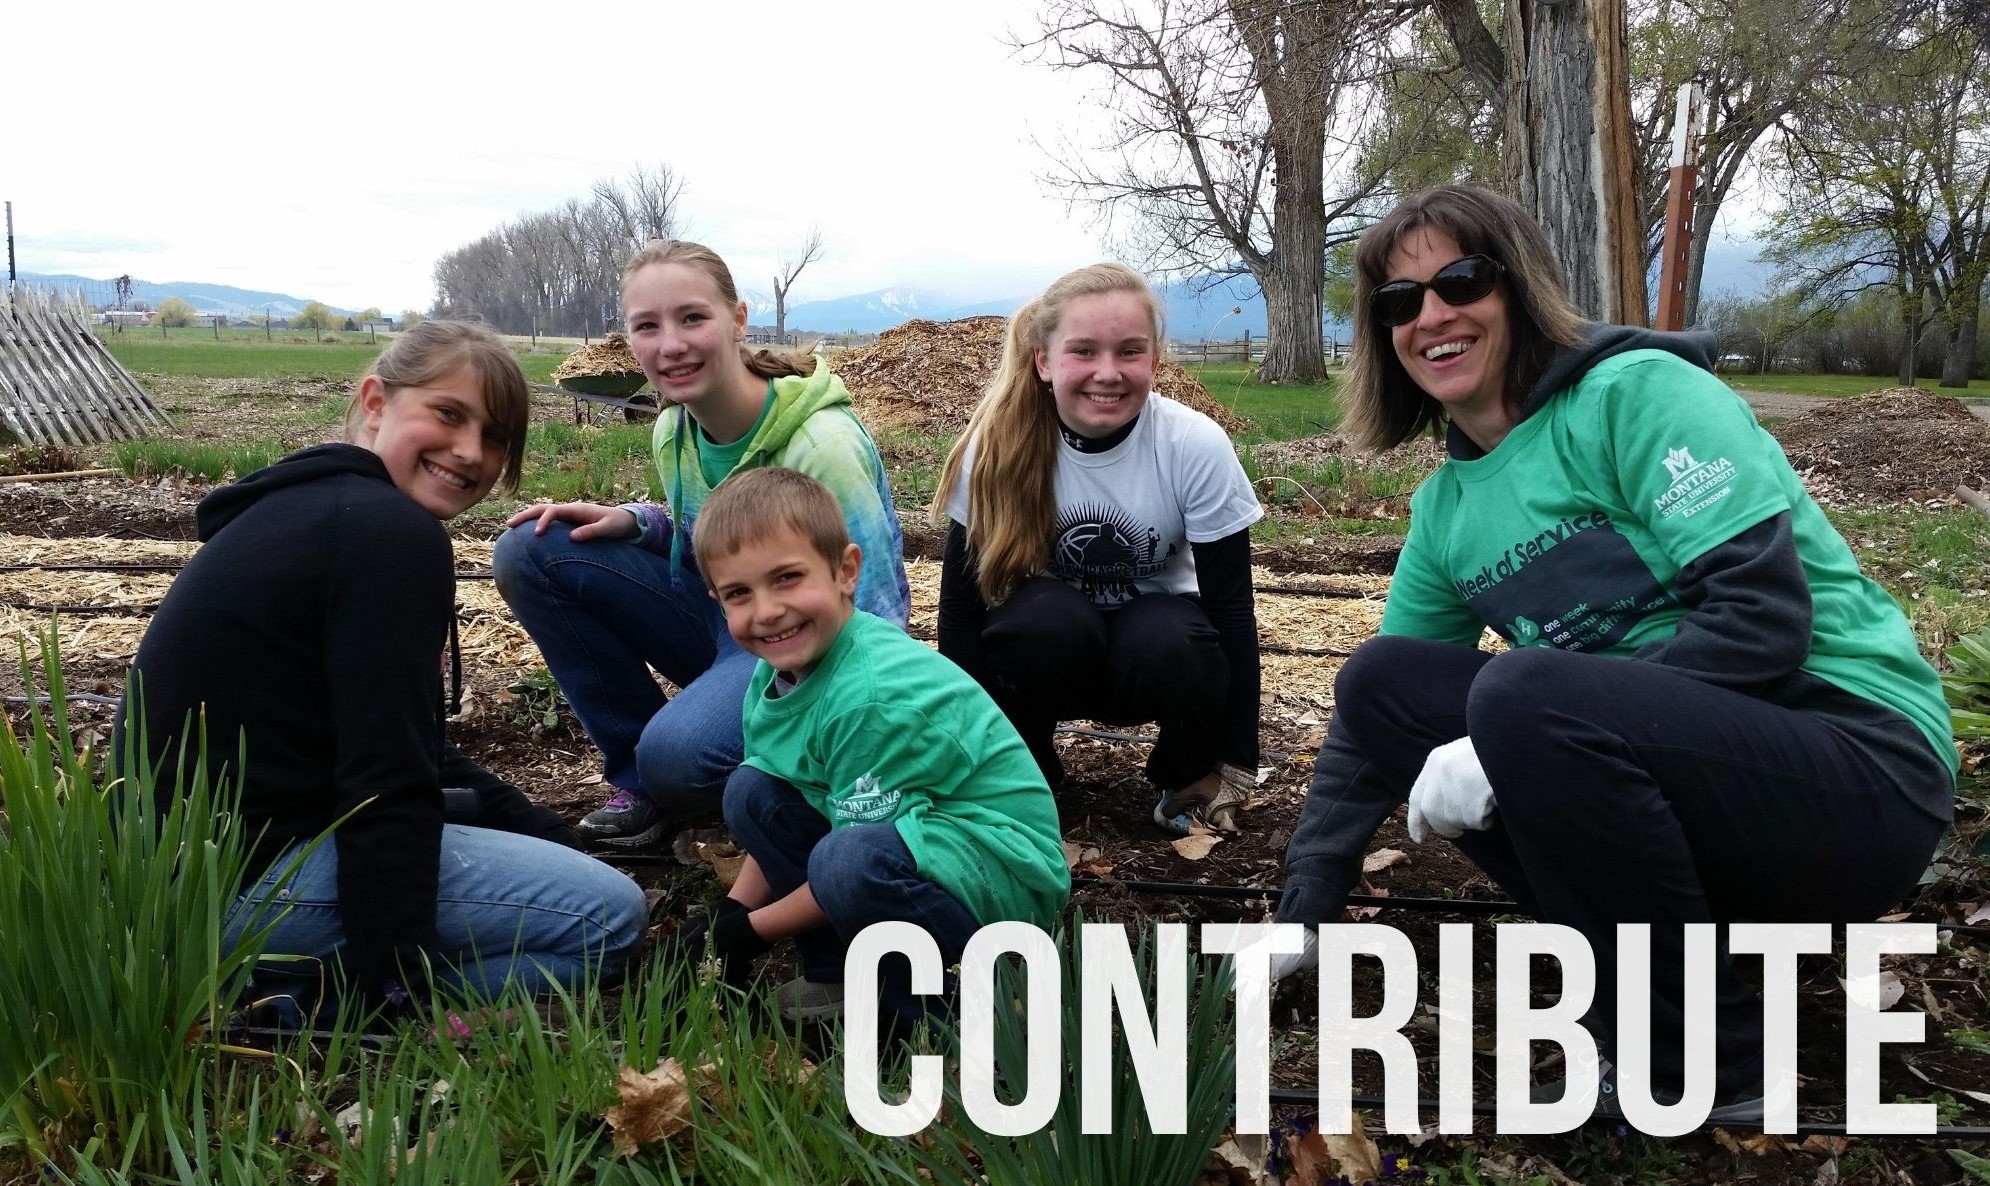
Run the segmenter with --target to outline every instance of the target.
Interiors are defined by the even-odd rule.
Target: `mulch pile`
[[[641,367],[630,349],[626,335],[611,330],[601,342],[582,346],[571,353],[552,374],[555,383],[568,378],[584,376],[629,374],[640,371]]]
[[[1990,423],[1974,415],[1960,400],[1915,388],[1897,387],[1828,403],[1770,429],[1814,496],[1826,505],[1948,501],[1958,483],[1980,490],[1990,488]]]
[[[950,436],[959,434],[1000,364],[1007,319],[992,315],[943,322],[914,320],[881,335],[875,344],[831,354],[827,365],[850,389],[859,417],[872,428],[889,426],[934,435]],[[1231,434],[1244,430],[1249,425],[1214,399],[1205,387],[1177,363],[1163,361],[1156,375],[1154,390],[1209,416]]]

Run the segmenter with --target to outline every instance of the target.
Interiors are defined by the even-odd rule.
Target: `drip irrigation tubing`
[[[43,564],[21,563],[0,564],[0,572],[23,572],[27,571],[129,573],[177,572],[185,567],[185,562],[104,562],[94,563],[72,562],[52,562]],[[1253,585],[1253,591],[1257,593],[1329,599],[1361,600],[1373,596],[1369,592],[1357,590],[1281,585]],[[490,570],[466,570],[453,573],[456,580],[480,581],[494,579]]]
[[[1202,898],[1243,902],[1275,901],[1282,895],[1282,886],[1232,886],[1139,879],[1124,879],[1088,874],[1073,875],[1073,886],[1090,885],[1118,888],[1139,896]],[[1503,915],[1526,916],[1526,912],[1515,902],[1495,899],[1459,899],[1392,896],[1351,893],[1345,897],[1345,906],[1366,909],[1456,914],[1489,917]],[[604,863],[623,870],[684,865],[674,853],[593,852]],[[1935,928],[1975,937],[1990,938],[1990,925],[1938,922],[1927,922]]]

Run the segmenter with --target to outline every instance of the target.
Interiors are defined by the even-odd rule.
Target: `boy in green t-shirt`
[[[673,936],[669,958],[693,958],[709,941],[729,982],[744,982],[754,960],[784,938],[796,940],[804,977],[781,987],[781,1011],[791,1019],[840,1013],[844,952],[858,933],[875,922],[908,921],[928,931],[951,968],[978,927],[1003,920],[1052,926],[1069,897],[1054,797],[1019,736],[987,694],[954,664],[879,617],[854,609],[854,592],[862,561],[834,497],[820,482],[790,469],[761,468],[730,476],[712,495],[693,530],[697,561],[738,645],[759,657],[744,705],[744,761],[728,782],[724,800],[727,823],[748,856],[732,889]],[[893,958],[880,969],[880,1004],[910,1021],[926,1011],[910,990],[909,964]]]

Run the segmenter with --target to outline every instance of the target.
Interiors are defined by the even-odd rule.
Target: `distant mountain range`
[[[978,315],[1010,316],[1030,298],[1023,296],[966,303],[933,291],[909,287],[892,287],[849,296],[791,304],[787,312],[787,326],[802,333],[878,333],[915,318],[949,320]],[[1263,337],[1268,330],[1264,299],[1248,277],[1230,277],[1198,292],[1196,281],[1177,281],[1158,286],[1166,308],[1169,336],[1176,339]],[[300,312],[309,298],[194,282],[133,281],[132,299],[155,307],[167,297],[179,297],[204,314],[225,313],[232,319],[268,313],[282,320]],[[1768,287],[1769,269],[1753,262],[1753,244],[1717,243],[1709,250],[1701,292],[1706,298],[1730,294],[1753,300]],[[111,280],[24,272],[19,279],[31,286],[83,292],[94,303],[107,304],[115,300]],[[771,295],[743,291],[754,325],[771,325],[775,315]],[[1344,339],[1349,333],[1346,325],[1328,320],[1326,330]],[[355,310],[333,307],[334,314],[349,315]]]
[[[285,320],[302,311],[309,299],[284,294],[243,289],[231,286],[181,281],[159,283],[133,279],[131,300],[155,308],[168,297],[177,297],[189,303],[201,314],[223,313],[232,318],[268,315]],[[27,272],[19,274],[19,280],[32,287],[62,291],[80,291],[93,304],[106,305],[115,303],[114,279],[90,278],[69,274],[43,274]],[[332,306],[333,313],[345,316],[358,311]]]

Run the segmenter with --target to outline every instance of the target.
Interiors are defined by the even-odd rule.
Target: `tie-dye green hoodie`
[[[862,549],[863,563],[856,594],[856,606],[905,628],[909,609],[909,588],[903,565],[903,537],[878,449],[852,410],[850,394],[840,379],[819,363],[813,375],[772,380],[774,399],[732,472],[767,466],[788,467],[820,480],[840,501],[852,540]],[[652,504],[628,504],[643,525],[642,547],[671,556],[674,573],[696,580],[691,535],[695,519],[711,491],[699,463],[695,423],[683,407],[662,413],[653,434],[653,456],[672,514]]]

